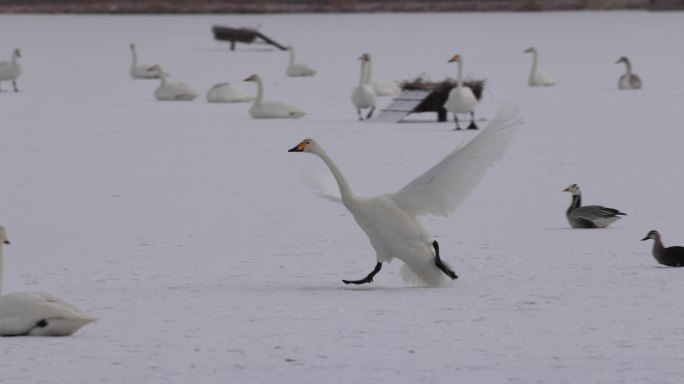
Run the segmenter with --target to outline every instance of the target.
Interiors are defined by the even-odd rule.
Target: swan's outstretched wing
[[[488,168],[502,157],[516,131],[516,127],[521,123],[518,106],[513,103],[502,108],[486,128],[476,137],[469,142],[460,146],[448,155],[441,161],[393,195],[398,205],[412,215],[417,216],[429,213],[438,216],[446,216],[454,211],[459,205],[479,183]]]

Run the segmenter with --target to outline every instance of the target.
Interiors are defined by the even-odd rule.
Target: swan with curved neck
[[[306,115],[306,113],[300,109],[288,103],[273,101],[263,101],[264,91],[263,81],[259,75],[253,74],[243,81],[252,81],[257,83],[257,95],[253,105],[250,107],[249,112],[252,117],[256,119],[287,118],[300,118]]]
[[[17,59],[21,57],[21,53],[18,47],[12,53],[11,59],[8,61],[0,61],[0,86],[2,81],[11,81],[15,92],[19,92],[19,90],[16,83],[16,79],[20,76],[22,72],[22,68]]]
[[[72,334],[85,325],[98,319],[59,298],[44,292],[26,292],[2,294],[2,282],[3,246],[10,243],[7,239],[5,228],[0,225],[0,336],[66,336]]]
[[[130,44],[130,47],[132,55],[132,62],[129,71],[130,76],[134,79],[155,79],[160,77],[161,75],[160,71],[156,69],[154,70],[149,70],[150,66],[148,65],[142,65],[138,64],[138,57],[136,48],[135,44]]]
[[[445,109],[453,114],[456,126],[455,130],[460,130],[457,114],[465,114],[469,113],[471,116],[471,122],[467,129],[479,129],[475,123],[474,110],[478,103],[478,101],[472,90],[468,87],[464,85],[463,72],[463,59],[461,55],[455,54],[448,62],[456,62],[458,66],[458,72],[457,85],[450,90],[447,100],[444,105]]]
[[[619,78],[618,85],[619,89],[623,89],[632,90],[641,89],[642,85],[642,82],[639,76],[633,73],[630,61],[627,57],[621,57],[615,64],[624,63],[626,67],[626,72]]]
[[[154,95],[157,100],[164,101],[192,101],[198,96],[197,92],[186,84],[179,81],[167,81],[168,74],[158,65],[155,65],[149,68],[149,71],[158,71],[160,74],[159,78],[161,83],[155,91]]]
[[[310,153],[319,157],[328,167],[336,180],[340,194],[339,201],[344,205],[367,236],[376,253],[376,265],[370,274],[359,280],[342,280],[346,284],[363,284],[372,282],[384,263],[396,258],[405,262],[400,273],[405,282],[436,286],[458,277],[451,267],[440,258],[439,245],[416,218],[426,214],[449,216],[478,184],[488,169],[503,156],[520,121],[517,107],[513,106],[501,111],[480,134],[468,143],[460,146],[449,154],[441,161],[397,192],[373,197],[364,197],[356,194],[341,171],[319,144],[314,139],[306,139],[288,151]]]
[[[371,86],[372,86],[376,96],[381,97],[390,96],[394,96],[400,93],[401,91],[400,87],[395,82],[384,80],[372,80],[372,63],[373,61],[371,53],[363,53],[367,56],[366,63],[366,82]]]
[[[523,52],[526,53],[532,53],[533,57],[532,67],[530,73],[528,81],[529,86],[550,86],[555,85],[555,81],[549,73],[538,71],[538,53],[535,47],[530,47]]]
[[[296,53],[294,47],[288,45],[287,49],[290,53],[289,65],[286,71],[286,74],[291,77],[311,77],[316,74],[316,70],[305,64],[300,63],[296,63]]]
[[[372,115],[375,109],[376,101],[376,95],[373,87],[369,83],[369,76],[368,74],[370,58],[369,54],[365,53],[359,58],[361,65],[359,83],[352,91],[351,100],[356,109],[360,121],[364,119],[362,113],[362,109],[370,109],[366,116],[368,120]]]

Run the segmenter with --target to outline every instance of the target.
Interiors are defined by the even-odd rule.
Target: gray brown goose
[[[650,239],[654,239],[654,245],[652,251],[653,256],[660,264],[672,267],[680,267],[684,266],[684,247],[678,246],[665,247],[662,242],[659,232],[655,230],[651,230],[642,240],[643,241]]]
[[[596,205],[586,206],[581,206],[581,192],[578,184],[571,184],[562,191],[572,192],[572,201],[570,206],[566,212],[567,219],[573,228],[604,228],[619,219],[621,215],[627,215],[619,210]]]

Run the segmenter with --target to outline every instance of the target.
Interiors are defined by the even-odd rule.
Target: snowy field
[[[0,338],[0,383],[556,383],[680,383],[684,374],[684,270],[660,267],[649,253],[653,242],[639,242],[651,228],[660,230],[666,245],[683,245],[684,80],[682,76],[684,13],[610,12],[556,13],[185,16],[62,16],[0,15],[0,59],[7,60],[13,48],[21,47],[24,73],[18,82],[21,93],[0,93],[1,224],[6,227],[11,244],[5,247],[5,291],[47,290],[68,300],[101,319],[67,338]],[[461,278],[444,288],[408,287],[398,275],[400,261],[385,266],[370,286],[348,287],[340,279],[362,279],[376,264],[372,247],[343,206],[316,197],[308,185],[309,174],[326,171],[318,157],[286,152],[306,136],[318,139],[359,193],[368,195],[396,191],[475,133],[452,131],[452,123],[436,123],[432,113],[403,124],[359,123],[349,97],[358,78],[359,54],[373,52],[375,79],[404,80],[427,72],[436,81],[456,74],[456,66],[446,62],[455,52],[464,56],[465,74],[489,81],[477,116],[489,120],[503,101],[513,99],[521,105],[525,122],[505,158],[493,168],[453,217],[422,219]],[[309,113],[304,119],[260,121],[248,116],[249,104],[208,104],[202,94],[214,83],[229,81],[254,94],[256,85],[241,80],[257,72],[265,79],[267,99],[291,102]],[[239,45],[236,53],[211,37],[211,24],[257,27],[280,43],[296,45],[299,60],[319,69],[315,78],[286,78],[287,54],[263,45]],[[137,43],[141,62],[162,64],[175,80],[185,81],[203,96],[193,102],[157,102],[152,95],[159,81],[131,80],[129,43]],[[604,230],[569,229],[564,213],[572,198],[561,190],[575,182],[584,190],[584,203],[616,207],[629,215]],[[529,88],[526,83],[532,57],[521,52],[530,46],[539,48],[541,69],[553,73],[559,85],[548,88]],[[614,62],[625,54],[645,83],[642,91],[619,91],[616,83],[624,68]]]

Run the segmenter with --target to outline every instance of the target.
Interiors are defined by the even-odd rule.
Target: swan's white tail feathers
[[[408,284],[416,286],[422,286],[437,287],[446,285],[449,280],[444,273],[435,266],[431,261],[427,263],[422,263],[419,265],[415,265],[412,267],[405,263],[400,269],[399,274],[402,279]]]

